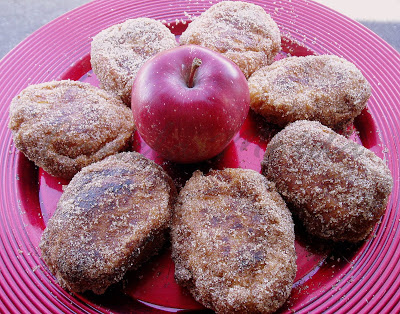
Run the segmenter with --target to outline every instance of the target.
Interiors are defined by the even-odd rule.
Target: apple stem
[[[196,57],[193,60],[191,68],[191,70],[189,78],[187,84],[188,87],[191,88],[194,86],[194,78],[197,68],[202,64],[202,60]]]

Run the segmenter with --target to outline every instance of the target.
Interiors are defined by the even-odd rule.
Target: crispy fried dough
[[[267,121],[283,127],[289,123],[299,120],[315,120],[337,131],[344,130],[365,107],[371,93],[371,89],[369,83],[355,65],[345,59],[332,55],[320,55],[322,56],[290,57],[277,61],[271,65],[257,70],[248,80],[251,98],[251,109],[265,117]]]
[[[174,36],[167,27],[159,21],[148,18],[137,18],[135,19],[130,19],[120,24],[115,25],[103,30],[94,37],[91,46],[91,62],[93,70],[104,89],[120,97],[126,105],[130,106],[131,91],[134,78],[140,67],[150,58],[157,53],[167,49],[175,47],[178,45]]]
[[[263,176],[253,170],[237,169],[226,169],[218,171],[211,171],[207,176],[197,171],[180,192],[175,210],[172,227],[172,255],[176,265],[175,276],[178,283],[186,287],[199,302],[219,313],[269,313],[278,309],[290,295],[296,271],[296,257],[294,245],[294,226],[290,212],[281,197],[276,191],[274,185],[266,180]]]
[[[272,63],[276,55],[281,50],[281,40],[279,28],[273,19],[265,11],[262,7],[249,3],[238,1],[224,1],[212,6],[193,21],[183,33],[180,38],[180,45],[193,44],[205,47],[221,53],[226,57],[230,59],[237,64],[247,78],[257,69],[261,67]]]
[[[336,133],[318,122],[304,121],[297,121],[289,125],[273,137],[268,146],[262,163],[263,173],[267,178],[276,184],[277,189],[295,214],[300,218],[308,232],[319,237],[336,241],[343,241],[356,242],[366,238],[385,211],[393,183],[390,171],[384,162],[371,151],[360,145]]]
[[[121,101],[103,90],[86,83],[67,80],[43,83],[29,86],[13,99],[10,108],[10,118],[9,127],[13,134],[13,139],[16,147],[38,166],[54,176],[70,179],[83,167],[127,148],[130,143],[134,129],[134,124],[131,112]]]
[[[60,198],[55,214],[50,219],[42,237],[40,245],[43,259],[62,287],[78,293],[90,290],[100,295],[112,284],[122,279],[127,270],[136,268],[156,252],[163,245],[172,212],[172,207],[176,197],[176,190],[171,178],[164,172],[162,168],[138,153],[128,152],[117,154],[86,167],[73,178]]]

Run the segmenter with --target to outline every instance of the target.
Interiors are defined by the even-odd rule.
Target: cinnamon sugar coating
[[[343,241],[356,242],[366,238],[384,213],[392,187],[393,181],[390,171],[384,162],[371,151],[360,145],[336,133],[318,122],[312,121],[298,121],[290,124],[284,129],[273,137],[267,148],[262,165],[263,173],[267,179],[275,183],[277,189],[292,210],[300,219],[309,233],[325,239],[336,241]]]
[[[345,59],[332,55],[320,55],[322,56],[289,57],[278,61],[269,66],[264,67],[255,72],[248,80],[251,98],[250,106],[256,112],[264,116],[266,120],[282,127],[297,120],[315,120],[337,131],[344,130],[365,107],[371,93],[371,89],[369,83],[355,65]]]
[[[136,268],[156,252],[164,243],[176,195],[175,187],[170,177],[158,165],[136,152],[126,152],[114,155],[84,168],[72,179],[59,200],[56,211],[49,221],[42,237],[40,245],[43,259],[62,287],[75,292],[90,290],[97,294],[101,294],[112,284],[120,281],[128,270]]]
[[[10,118],[9,127],[13,134],[13,139],[16,147],[38,166],[54,176],[70,179],[83,167],[124,149],[129,145],[134,131],[134,124],[131,112],[120,100],[100,89],[89,84],[75,81],[66,80],[43,83],[29,86],[12,100],[10,108]]]
[[[281,197],[276,191],[274,185],[266,180],[263,176],[253,170],[237,169],[226,169],[212,172],[205,175],[198,171],[188,181],[179,194],[172,225],[172,256],[175,262],[175,277],[178,283],[188,288],[196,300],[219,313],[270,313],[281,307],[290,294],[297,267],[294,243],[294,226],[290,212]]]
[[[93,71],[101,83],[102,87],[106,90],[113,93],[122,99],[126,105],[130,106],[131,92],[133,81],[140,67],[151,57],[161,51],[178,46],[175,37],[166,26],[159,21],[148,18],[137,18],[135,19],[130,19],[120,24],[115,25],[103,30],[94,37],[91,46],[91,62]]]
[[[212,6],[189,24],[187,29],[181,34],[180,41],[180,45],[191,44],[199,45],[221,53],[226,57],[230,59],[237,64],[247,78],[257,69],[261,67],[272,63],[274,58],[281,48],[281,41],[280,32],[277,25],[270,16],[263,8],[257,5],[240,1],[224,1]]]

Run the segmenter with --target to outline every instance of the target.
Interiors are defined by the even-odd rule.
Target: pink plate
[[[0,62],[0,160],[0,201],[0,312],[31,313],[138,313],[177,312],[183,310],[205,310],[187,292],[176,284],[173,277],[174,267],[168,247],[137,272],[128,273],[123,282],[114,286],[103,296],[96,296],[90,293],[71,294],[61,289],[41,259],[38,243],[48,220],[54,212],[64,184],[69,182],[51,176],[36,167],[15,149],[8,127],[8,107],[12,98],[28,85],[52,80],[67,79],[81,80],[97,85],[97,80],[91,71],[89,58],[91,38],[101,30],[126,19],[146,16],[164,21],[177,36],[186,28],[188,19],[199,14],[211,5],[209,1],[148,1],[104,0],[91,2],[64,15],[37,31],[19,45]],[[400,312],[400,299],[396,294],[400,287],[399,171],[400,135],[400,55],[380,38],[359,24],[337,13],[311,1],[292,0],[274,1],[252,1],[263,7],[277,22],[283,36],[281,58],[286,55],[333,54],[341,56],[356,64],[371,84],[373,90],[367,108],[355,122],[356,135],[352,138],[386,160],[395,180],[394,187],[385,215],[367,240],[357,245],[329,245],[306,236],[301,227],[296,227],[296,244],[298,271],[291,296],[280,312],[342,312],[347,313]],[[195,169],[206,171],[211,168],[238,167],[260,170],[260,162],[270,137],[279,130],[267,124],[257,115],[250,113],[243,127],[225,151],[209,162],[183,167],[167,162],[146,146],[136,133],[133,149],[160,163],[181,186]]]

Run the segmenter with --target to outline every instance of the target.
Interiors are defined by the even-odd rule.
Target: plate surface
[[[51,176],[36,167],[15,149],[8,128],[8,107],[12,98],[28,85],[52,80],[67,79],[81,80],[97,85],[97,78],[91,73],[89,57],[91,38],[101,30],[130,18],[146,16],[164,21],[177,36],[184,30],[190,17],[198,15],[211,5],[209,1],[166,1],[132,2],[118,0],[114,1],[94,1],[60,17],[34,33],[0,61],[0,159],[0,275],[0,308],[7,312],[90,312],[175,312],[181,309],[199,310],[203,308],[175,283],[173,277],[174,268],[168,248],[137,272],[128,273],[123,284],[114,286],[104,297],[91,294],[71,295],[60,288],[41,259],[38,244],[46,223],[53,213],[63,185],[69,182]],[[291,297],[279,312],[338,311],[358,313],[400,311],[400,301],[396,293],[400,286],[399,175],[400,55],[381,39],[358,23],[311,1],[288,0],[284,1],[252,1],[264,8],[278,24],[283,36],[281,58],[286,55],[331,54],[339,55],[356,64],[371,84],[373,90],[367,108],[355,122],[356,133],[352,138],[386,160],[395,182],[386,213],[368,240],[357,245],[347,246],[342,245],[334,246],[312,239],[302,232],[301,226],[296,228],[296,244],[298,271]],[[250,114],[241,130],[223,154],[206,163],[182,167],[163,160],[144,143],[136,133],[133,148],[162,165],[174,178],[178,185],[182,185],[195,169],[206,171],[210,168],[239,167],[260,170],[260,163],[269,138],[279,130],[265,123],[258,115]]]

